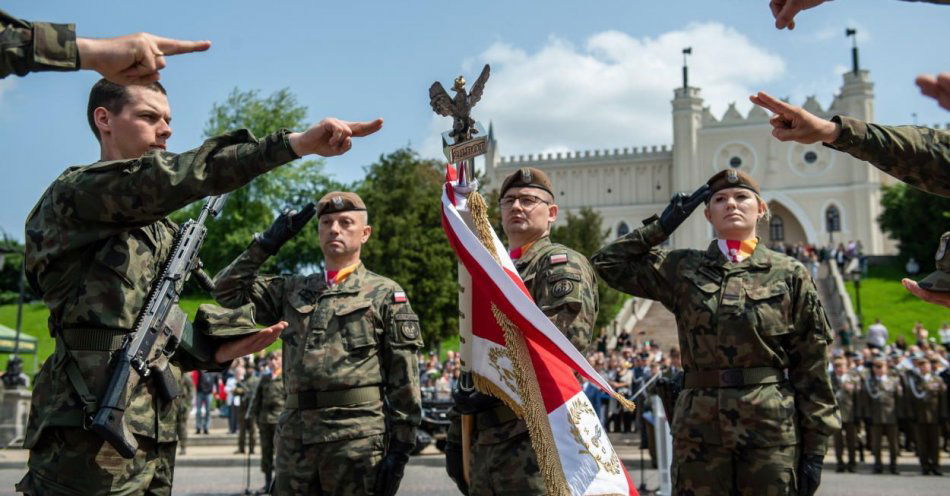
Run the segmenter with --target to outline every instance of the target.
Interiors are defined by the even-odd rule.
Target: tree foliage
[[[210,275],[221,270],[245,249],[255,233],[265,230],[283,208],[299,208],[339,186],[324,174],[322,160],[298,160],[258,177],[244,187],[231,193],[220,215],[207,223],[208,234],[201,252],[202,260]],[[308,125],[305,121],[306,108],[298,104],[295,96],[288,89],[281,89],[266,97],[260,96],[258,91],[241,91],[234,89],[224,102],[214,104],[204,132],[208,137],[243,128],[249,129],[256,137],[260,138],[281,129],[302,130]],[[266,272],[300,272],[320,265],[323,259],[318,246],[315,223],[310,223],[304,231],[285,245],[277,256],[271,258],[262,270]],[[178,212],[171,217],[178,223],[191,218],[196,218],[205,202],[200,201]]]
[[[444,183],[441,162],[420,159],[416,153],[408,149],[401,149],[382,157],[368,168],[366,176],[356,189],[366,204],[373,233],[360,256],[368,269],[395,280],[405,289],[422,324],[423,336],[427,346],[431,346],[458,332],[457,261],[441,227],[441,189]]]
[[[582,254],[588,258],[603,246],[609,234],[610,228],[603,228],[603,220],[601,215],[589,207],[584,207],[576,214],[568,212],[563,223],[553,228],[551,232],[551,240],[564,245]],[[595,325],[596,334],[615,317],[624,299],[624,295],[608,286],[598,278],[598,292],[600,303],[600,308]]]
[[[883,187],[882,203],[883,211],[877,219],[883,231],[898,241],[898,245],[903,263],[912,256],[919,262],[922,274],[935,270],[934,257],[940,237],[944,232],[950,231],[950,198],[929,194],[904,184]]]

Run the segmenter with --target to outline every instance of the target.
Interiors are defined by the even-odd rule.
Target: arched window
[[[784,241],[784,221],[781,216],[773,215],[769,223],[770,241]]]
[[[837,232],[841,231],[840,213],[838,209],[835,205],[832,205],[827,208],[825,212],[826,224],[826,232],[830,233]]]
[[[617,236],[618,238],[623,236],[629,233],[631,231],[630,230],[628,226],[625,222],[621,221],[617,227]]]

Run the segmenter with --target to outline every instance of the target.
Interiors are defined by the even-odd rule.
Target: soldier
[[[178,438],[179,449],[179,453],[183,455],[186,454],[187,435],[187,424],[191,410],[194,404],[194,395],[195,387],[191,373],[187,372],[182,372],[179,386],[181,390],[181,395],[175,400],[178,404],[178,415],[176,419],[176,430]]]
[[[834,359],[834,372],[831,379],[842,422],[842,429],[835,432],[834,437],[834,444],[837,463],[836,472],[840,473],[846,471],[855,473],[855,459],[856,437],[858,428],[859,418],[856,406],[858,396],[860,389],[861,377],[849,369],[848,359],[842,356]],[[843,457],[845,447],[847,447],[848,461],[846,466]]]
[[[277,437],[276,494],[371,494],[390,496],[396,492],[415,440],[415,432],[422,419],[417,354],[422,345],[420,323],[400,285],[370,271],[360,263],[361,250],[372,234],[365,205],[357,194],[350,192],[331,192],[320,199],[316,207],[311,203],[299,213],[289,210],[280,215],[266,232],[256,235],[249,248],[217,276],[215,295],[221,304],[234,306],[252,302],[262,322],[285,320],[291,324],[282,336],[284,355],[288,358],[286,411],[280,417]],[[327,271],[307,276],[259,276],[259,267],[294,235],[316,214],[319,238]]]
[[[890,472],[895,475],[899,473],[897,466],[897,460],[900,449],[898,435],[898,411],[903,392],[899,376],[889,373],[887,359],[881,355],[876,355],[872,360],[872,368],[865,379],[864,390],[866,394],[871,421],[871,445],[875,461],[873,470],[876,475],[883,472],[882,458],[881,454],[882,446],[882,436],[887,438],[890,457]]]
[[[251,415],[247,414],[250,410],[250,404],[254,397],[259,380],[254,367],[249,362],[247,371],[243,380],[239,381],[233,393],[239,398],[237,407],[238,433],[238,449],[234,454],[241,454],[245,453],[245,446],[247,446],[249,454],[254,454],[256,438],[256,422]]]
[[[676,403],[672,432],[674,440],[673,483],[675,494],[788,494],[797,486],[800,494],[811,495],[817,490],[828,438],[841,427],[829,378],[827,348],[834,337],[808,270],[797,260],[770,250],[755,237],[757,222],[768,213],[756,182],[745,173],[731,168],[715,174],[706,184],[688,196],[678,192],[659,218],[651,217],[645,225],[605,246],[591,258],[597,273],[612,287],[633,295],[657,300],[676,315],[684,372],[684,389]],[[699,204],[706,202],[705,216],[719,237],[704,251],[682,249],[669,251],[659,248]]]
[[[923,475],[932,474],[938,476],[943,475],[940,470],[939,457],[940,451],[939,447],[941,422],[948,417],[947,386],[939,376],[932,371],[930,362],[922,353],[913,358],[917,369],[908,382],[908,388],[917,418],[916,426],[917,442],[917,450]]]
[[[278,351],[267,355],[268,371],[261,376],[251,407],[251,416],[255,419],[260,433],[261,453],[261,469],[265,476],[264,492],[270,491],[273,473],[274,447],[276,442],[275,435],[279,418],[284,409],[286,396],[284,378],[282,371],[282,353]]]
[[[159,82],[144,86],[121,86],[101,79],[91,90],[87,118],[100,145],[101,161],[88,166],[70,167],[54,180],[31,212],[26,222],[25,261],[27,279],[50,310],[50,331],[56,340],[54,352],[37,377],[24,447],[30,449],[29,470],[17,489],[30,494],[170,493],[176,447],[176,410],[153,395],[155,389],[149,381],[142,381],[132,393],[130,406],[123,415],[139,446],[134,458],[127,460],[91,431],[83,429],[110,380],[109,356],[121,348],[172,249],[178,227],[165,216],[210,194],[221,194],[243,186],[256,177],[298,157],[313,153],[328,155],[344,153],[351,145],[349,136],[366,134],[379,128],[381,122],[354,124],[328,119],[302,133],[276,132],[259,140],[244,129],[209,139],[194,150],[179,154],[164,151],[171,132],[169,103]],[[212,359],[204,361],[190,356],[186,345],[171,357],[171,370],[177,380],[183,369],[227,367],[232,359],[262,349],[275,340],[286,324],[280,323],[255,334],[197,352]],[[225,312],[204,306],[196,322],[219,334],[234,319],[235,328],[254,329],[249,308]],[[181,343],[193,341],[188,332]]]
[[[595,275],[586,257],[562,245],[552,242],[549,237],[551,227],[557,218],[558,210],[550,180],[544,172],[535,168],[524,168],[507,176],[500,187],[500,205],[502,226],[509,243],[509,254],[534,301],[578,350],[584,353],[590,346],[599,303]],[[450,445],[446,450],[448,473],[468,495],[515,494],[545,494],[545,488],[536,455],[531,445],[526,423],[498,399],[484,394],[455,391],[456,409],[459,413],[474,415],[471,452],[470,480],[466,488],[462,472],[460,423],[456,415],[450,433]]]
[[[164,56],[207,50],[212,44],[208,41],[187,41],[168,39],[145,33],[105,39],[77,38],[74,24],[57,24],[41,22],[30,22],[15,18],[0,9],[0,39],[4,40],[0,48],[0,79],[12,73],[24,77],[28,72],[51,71],[73,71],[81,69],[95,70],[108,80],[118,84],[148,84],[159,80],[159,70],[165,67]]]

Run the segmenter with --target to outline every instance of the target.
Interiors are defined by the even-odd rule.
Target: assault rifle
[[[177,304],[185,282],[193,272],[202,287],[208,290],[214,287],[210,277],[202,271],[198,253],[207,233],[206,220],[220,213],[228,194],[210,197],[197,220],[189,220],[180,227],[170,256],[145,305],[139,314],[132,332],[127,337],[122,348],[115,356],[110,382],[92,422],[91,429],[111,445],[124,457],[130,459],[134,457],[138,444],[127,425],[124,415],[130,401],[132,393],[141,381],[151,379],[155,388],[163,400],[170,401],[180,394],[178,383],[169,366],[169,360],[178,347],[188,318]]]

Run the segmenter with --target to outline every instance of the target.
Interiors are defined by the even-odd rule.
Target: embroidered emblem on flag
[[[559,253],[561,254],[550,255],[550,264],[555,265],[559,264],[566,263],[568,259],[566,253]]]
[[[397,291],[393,293],[393,299],[394,303],[403,303],[407,301],[407,298],[405,292],[401,291]]]

